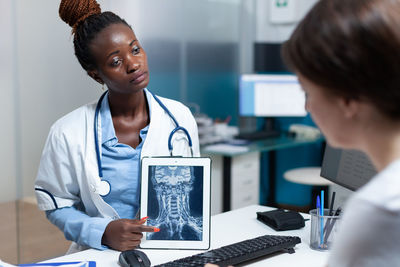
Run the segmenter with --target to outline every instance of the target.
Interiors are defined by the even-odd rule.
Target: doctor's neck
[[[146,94],[143,89],[136,92],[128,94],[123,94],[112,91],[109,91],[108,99],[111,112],[112,116],[136,117],[137,116],[147,116],[148,110],[148,106],[146,98]]]

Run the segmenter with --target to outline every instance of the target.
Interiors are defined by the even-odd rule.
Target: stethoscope
[[[96,191],[103,197],[107,196],[111,191],[111,186],[109,182],[102,179],[103,177],[101,155],[98,137],[98,119],[102,102],[108,91],[107,91],[102,94],[97,103],[94,119],[94,133],[96,156],[97,160],[99,179],[100,177],[100,183]],[[161,107],[173,121],[176,127],[172,130],[169,136],[168,141],[168,147],[171,157],[173,156],[172,153],[173,149],[172,142],[172,138],[175,133],[179,131],[183,131],[188,139],[188,144],[190,149],[191,155],[193,158],[192,140],[188,131],[184,127],[180,126],[178,122],[174,116],[156,95],[149,91],[153,97],[158,103]]]

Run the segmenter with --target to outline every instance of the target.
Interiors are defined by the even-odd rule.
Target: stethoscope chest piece
[[[110,192],[111,190],[111,186],[109,182],[104,180],[101,180],[98,186],[97,191],[99,195],[103,197],[107,196]]]

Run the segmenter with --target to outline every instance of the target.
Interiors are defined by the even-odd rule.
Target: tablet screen
[[[209,158],[143,158],[142,163],[141,212],[141,217],[148,216],[146,224],[152,226],[159,228],[160,232],[150,233],[145,233],[141,246],[143,248],[197,249],[207,249],[209,245],[210,190],[210,164],[211,162]]]

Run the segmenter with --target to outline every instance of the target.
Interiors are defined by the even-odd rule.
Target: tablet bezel
[[[142,218],[147,216],[148,201],[149,171],[149,166],[199,166],[203,167],[203,205],[202,209],[203,213],[203,227],[202,240],[195,241],[191,240],[157,240],[147,239],[146,233],[143,233],[143,237],[139,248],[164,249],[180,249],[205,250],[210,248],[210,227],[211,205],[210,199],[211,197],[211,159],[208,157],[143,157],[141,163],[141,192],[140,217]]]

